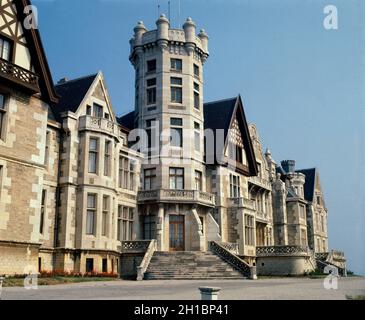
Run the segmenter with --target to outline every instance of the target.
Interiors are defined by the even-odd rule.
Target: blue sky
[[[365,168],[364,115],[365,93],[365,2],[358,0],[181,0],[181,22],[191,15],[199,28],[205,28],[210,37],[210,57],[205,66],[205,102],[234,96],[240,93],[243,99],[248,120],[257,124],[264,146],[270,148],[275,160],[296,159],[298,168],[317,167],[320,171],[329,214],[330,248],[344,250],[349,260],[350,269],[365,275],[365,207],[364,194]],[[33,0],[39,11],[40,30],[55,82],[60,77],[74,78],[103,70],[116,114],[121,115],[133,109],[134,93],[134,71],[128,59],[130,39],[137,21],[143,20],[148,29],[154,29],[157,18],[157,4],[161,4],[161,12],[167,12],[167,0]],[[338,8],[339,29],[330,31],[323,28],[324,7],[331,4]],[[171,14],[173,27],[179,27],[178,0],[172,0]]]

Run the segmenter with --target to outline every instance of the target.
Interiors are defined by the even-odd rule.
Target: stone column
[[[157,251],[163,251],[164,249],[164,206],[163,204],[159,204],[159,207],[156,222],[156,231],[157,247]]]
[[[218,295],[221,289],[222,288],[214,287],[201,287],[199,288],[201,295],[201,300],[218,300]]]

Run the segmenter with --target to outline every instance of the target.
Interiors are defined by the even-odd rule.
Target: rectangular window
[[[202,172],[196,170],[195,173],[195,190],[202,191]]]
[[[156,169],[154,168],[152,169],[148,169],[144,170],[144,190],[154,190],[156,187]]]
[[[200,152],[200,145],[201,141],[200,134],[200,124],[196,122],[194,122],[194,145],[195,151]]]
[[[300,205],[299,209],[300,207],[300,217],[301,219],[305,219],[306,217],[305,211],[305,207],[304,205]]]
[[[240,177],[232,174],[230,174],[230,197],[233,198],[239,198],[240,196]]]
[[[95,103],[93,105],[94,112],[93,116],[97,118],[103,118],[103,107]]]
[[[182,103],[182,78],[171,77],[171,102],[174,103]]]
[[[300,232],[301,242],[301,246],[307,246],[307,240],[306,229],[301,229]]]
[[[151,60],[147,61],[147,72],[156,72],[156,60],[154,59],[155,60]]]
[[[6,60],[6,61],[10,61],[11,55],[11,43],[3,38],[0,37],[0,58]]]
[[[170,168],[169,172],[170,182],[170,189],[181,190],[185,189],[184,188],[184,169],[182,168]]]
[[[236,146],[236,161],[239,163],[243,163],[243,151],[242,147]]]
[[[90,235],[94,235],[95,222],[96,212],[96,195],[94,194],[88,194],[87,197],[87,208],[86,227],[86,234]]]
[[[321,197],[319,196],[317,196],[317,205],[321,205]]]
[[[47,168],[49,164],[49,160],[50,144],[50,140],[51,132],[49,131],[46,132],[46,136],[45,153],[45,157],[44,164]]]
[[[253,246],[255,241],[254,240],[254,217],[249,215],[245,215],[245,244],[249,246]]]
[[[94,270],[94,259],[90,258],[86,258],[86,272],[89,273],[93,272]]]
[[[108,272],[107,263],[107,259],[103,258],[102,261],[102,271],[103,273],[107,273]]]
[[[183,120],[180,118],[171,118],[170,121],[171,128],[170,129],[170,145],[173,147],[183,147],[183,127],[182,129],[183,124]]]
[[[46,190],[42,190],[41,208],[40,217],[40,234],[43,234],[44,232],[45,213],[46,203]]]
[[[110,176],[110,172],[111,156],[111,141],[105,141],[104,160],[104,175],[106,176]]]
[[[86,110],[86,115],[91,116],[92,114],[92,107],[89,105],[87,105]]]
[[[194,76],[198,77],[199,79],[200,75],[200,69],[198,65],[194,64]]]
[[[97,173],[97,166],[98,160],[97,162],[98,156],[98,139],[96,138],[90,138],[89,143],[89,158],[88,167],[89,173]]]
[[[119,242],[120,241],[128,240],[132,240],[133,238],[133,228],[134,214],[134,210],[135,209],[121,206],[118,206],[118,229],[117,234]]]
[[[5,123],[6,115],[5,100],[5,96],[6,95],[0,94],[0,139],[2,139],[5,134]]]
[[[102,236],[107,236],[108,232],[108,220],[110,204],[110,197],[108,196],[103,196],[103,202],[102,221]]]
[[[147,105],[151,105],[156,104],[156,78],[152,78],[147,80]]]
[[[182,60],[180,59],[173,59],[172,57],[171,62],[171,71],[180,72],[182,71]]]
[[[144,217],[143,230],[143,239],[148,240],[150,240],[155,239],[156,235],[156,225],[155,216],[149,215],[148,215]]]

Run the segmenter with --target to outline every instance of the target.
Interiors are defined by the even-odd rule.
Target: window
[[[89,161],[88,165],[89,173],[97,173],[97,166],[98,160],[97,162],[98,156],[98,139],[96,138],[90,138],[89,143]]]
[[[2,94],[0,94],[0,139],[3,138],[4,135],[6,114],[5,103],[5,96]]]
[[[254,217],[249,215],[245,215],[245,244],[249,246],[253,246],[254,244]]]
[[[118,226],[117,236],[119,241],[128,240],[132,240],[133,236],[133,229],[134,213],[134,209],[132,208],[122,206],[118,206]]]
[[[156,60],[154,59],[155,60],[151,60],[147,61],[147,72],[156,72]]]
[[[5,39],[0,37],[0,58],[6,60],[6,61],[10,61],[11,51],[11,45],[9,41],[5,40]]]
[[[239,198],[240,196],[240,177],[232,174],[230,174],[230,197],[233,198]]]
[[[154,190],[156,187],[156,169],[154,168],[152,169],[148,169],[144,170],[144,190]]]
[[[306,229],[301,229],[300,232],[301,242],[301,246],[307,246],[307,240]]]
[[[171,128],[170,131],[170,145],[173,147],[182,147],[183,145],[183,130],[182,128],[183,124],[183,120],[180,118],[171,118],[170,121]]]
[[[171,102],[174,103],[182,103],[182,78],[171,77]]]
[[[194,76],[199,77],[200,77],[200,69],[198,65],[194,64]]]
[[[147,80],[147,105],[151,105],[156,104],[156,78],[151,79]]]
[[[260,179],[262,177],[261,170],[261,164],[257,162],[258,176]]]
[[[321,205],[321,197],[319,196],[317,196],[317,205]]]
[[[242,147],[236,146],[236,161],[239,163],[243,163],[243,151]]]
[[[86,115],[91,116],[92,114],[92,107],[89,105],[87,105],[86,110]]]
[[[42,190],[41,206],[40,219],[40,234],[43,234],[44,232],[44,223],[45,217],[46,199],[46,190]]]
[[[184,169],[180,168],[170,168],[169,172],[170,182],[170,189],[183,190],[184,188]]]
[[[103,273],[107,273],[108,272],[107,263],[107,259],[103,258],[102,261],[102,271]]]
[[[202,191],[202,172],[196,170],[195,173],[195,190]]]
[[[134,190],[135,186],[134,184],[135,182],[135,170],[136,170],[134,161],[131,160],[124,156],[119,157],[119,188],[127,189],[130,190]]]
[[[304,205],[300,205],[299,207],[300,211],[300,217],[301,219],[305,219],[306,218],[305,207]]]
[[[90,258],[86,258],[86,272],[89,273],[93,272],[94,270],[94,259]]]
[[[325,223],[324,216],[322,215],[320,216],[321,226],[321,231],[324,232],[325,230]]]
[[[105,176],[109,176],[110,175],[111,153],[111,141],[105,141],[104,159],[104,174]]]
[[[194,145],[195,151],[200,152],[200,141],[201,143],[200,134],[200,124],[196,122],[194,122]]]
[[[155,239],[156,235],[156,225],[155,216],[149,215],[148,215],[144,217],[143,230],[143,236],[145,240],[148,240]]]
[[[174,71],[181,72],[182,70],[182,60],[180,59],[173,59],[172,57],[171,62],[171,70]]]
[[[49,131],[47,131],[46,133],[46,137],[45,154],[45,158],[44,163],[47,168],[49,164],[49,163],[50,141],[51,132]]]
[[[108,232],[108,221],[110,202],[110,197],[108,196],[103,196],[103,202],[102,221],[102,236],[107,236]]]
[[[150,154],[152,148],[155,147],[155,142],[152,143],[152,133],[154,128],[155,130],[156,123],[156,119],[148,119],[150,120],[146,120],[146,125],[147,141],[147,148]]]
[[[200,109],[200,96],[198,92],[194,91],[194,108],[199,109]]]
[[[93,116],[97,118],[103,118],[103,107],[95,103],[93,105],[94,112]]]
[[[94,235],[95,220],[96,214],[96,195],[94,194],[88,194],[87,197],[87,208],[86,227],[86,234],[90,235]]]

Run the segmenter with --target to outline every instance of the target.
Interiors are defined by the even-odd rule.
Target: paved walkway
[[[199,300],[200,298],[198,287],[203,286],[214,286],[223,288],[219,297],[220,300],[231,299],[235,300],[260,299],[345,299],[347,295],[365,295],[365,278],[354,277],[352,278],[340,278],[338,284],[338,290],[325,290],[323,284],[323,279],[290,278],[250,280],[219,280],[197,281],[188,280],[160,281],[144,281],[140,282],[132,281],[124,281],[100,282],[50,286],[41,286],[36,290],[27,290],[23,288],[3,288],[1,298],[5,300],[10,299],[72,299],[110,299],[153,300]]]

